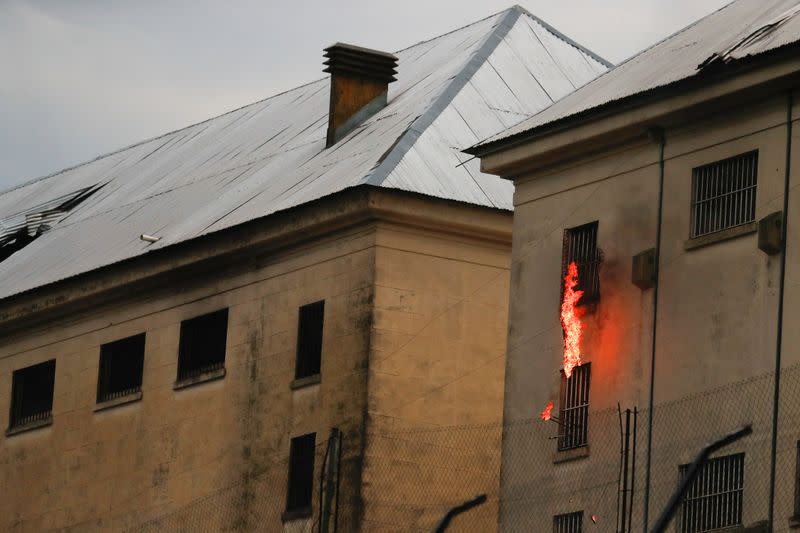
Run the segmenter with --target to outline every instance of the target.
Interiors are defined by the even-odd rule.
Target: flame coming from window
[[[545,421],[549,421],[551,418],[551,412],[553,408],[553,402],[551,401],[550,400],[544,410],[540,413],[540,418]]]
[[[578,269],[575,262],[571,262],[568,267],[568,272],[565,278],[564,292],[560,315],[564,336],[563,368],[565,376],[569,379],[575,366],[581,365],[580,350],[580,345],[582,329],[582,324],[576,310],[577,303],[584,294],[581,290],[575,291],[574,289],[578,283]]]

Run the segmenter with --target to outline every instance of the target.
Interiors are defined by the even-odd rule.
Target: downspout
[[[647,533],[649,509],[651,470],[652,434],[653,426],[653,414],[655,371],[656,343],[657,321],[660,274],[660,253],[663,203],[664,175],[664,153],[665,141],[664,130],[660,128],[650,128],[648,132],[649,137],[659,144],[658,166],[659,170],[655,258],[655,280],[653,298],[653,313],[650,380],[648,407],[647,439],[645,465],[645,480],[643,510],[643,532]]]
[[[789,196],[791,168],[792,128],[793,92],[791,88],[787,94],[786,130],[787,134],[786,143],[785,169],[781,231],[781,241],[782,245],[779,276],[776,344],[772,422],[770,470],[768,521],[768,532],[774,531],[774,506],[776,475],[776,462],[778,423],[780,391],[782,339],[782,333],[786,260]]]

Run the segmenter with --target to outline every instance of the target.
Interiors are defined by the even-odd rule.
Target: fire
[[[540,418],[545,421],[549,421],[551,418],[551,412],[553,408],[553,402],[551,401],[550,400],[544,410],[540,413]]]
[[[581,364],[580,351],[580,344],[582,329],[582,325],[576,310],[576,305],[583,295],[583,291],[574,289],[578,282],[578,269],[575,262],[571,262],[568,267],[568,272],[565,278],[564,293],[560,315],[564,336],[563,369],[567,379],[571,376],[573,368]]]

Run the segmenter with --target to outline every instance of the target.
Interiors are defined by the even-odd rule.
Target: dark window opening
[[[14,371],[12,378],[12,390],[11,407],[9,429],[48,419],[52,416],[52,411],[55,371],[55,359],[32,366]]]
[[[81,189],[0,219],[0,262],[26,246],[35,240],[68,214],[75,207],[100,189],[102,184]]]
[[[690,238],[694,238],[755,221],[755,211],[757,179],[758,152],[754,151],[695,168],[692,172],[692,201]]]
[[[129,395],[141,391],[144,358],[145,340],[145,333],[105,344],[101,347],[98,382],[97,399],[98,403]]]
[[[553,525],[553,533],[581,533],[582,531],[583,511],[578,511],[554,516]]]
[[[794,509],[793,518],[797,519],[800,518],[800,440],[797,444],[795,474],[794,503]]]
[[[583,291],[583,295],[577,305],[581,305],[596,302],[600,297],[599,267],[603,256],[597,246],[597,238],[599,222],[595,221],[591,223],[565,230],[564,234],[562,254],[562,267],[561,286],[563,294],[564,279],[567,275],[569,263],[575,262],[578,269],[578,283],[575,289]]]
[[[678,530],[682,533],[701,533],[729,527],[741,525],[742,521],[744,469],[744,453],[711,459],[705,464],[684,497],[681,506]],[[681,479],[686,475],[689,465],[681,465],[680,470]]]
[[[312,501],[315,453],[315,432],[291,439],[289,463],[289,478],[286,511],[296,511],[310,509]]]
[[[227,336],[228,314],[228,308],[184,321],[181,324],[180,334],[178,372],[178,381],[193,378],[205,373],[224,368]]]
[[[558,450],[566,450],[586,446],[588,442],[588,422],[589,404],[590,372],[591,366],[589,362],[582,365],[575,367],[570,378],[566,378],[565,373],[561,372],[560,415],[558,446]]]
[[[298,333],[295,378],[299,379],[320,374],[324,319],[324,300],[302,306],[299,310]]]

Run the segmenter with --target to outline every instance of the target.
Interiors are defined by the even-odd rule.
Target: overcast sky
[[[393,52],[510,7],[509,0],[283,0],[191,0],[0,0],[0,189],[91,159],[101,154],[214,116],[322,76],[322,47],[340,41]],[[615,64],[727,3],[728,0],[523,0],[520,4],[567,35]]]

